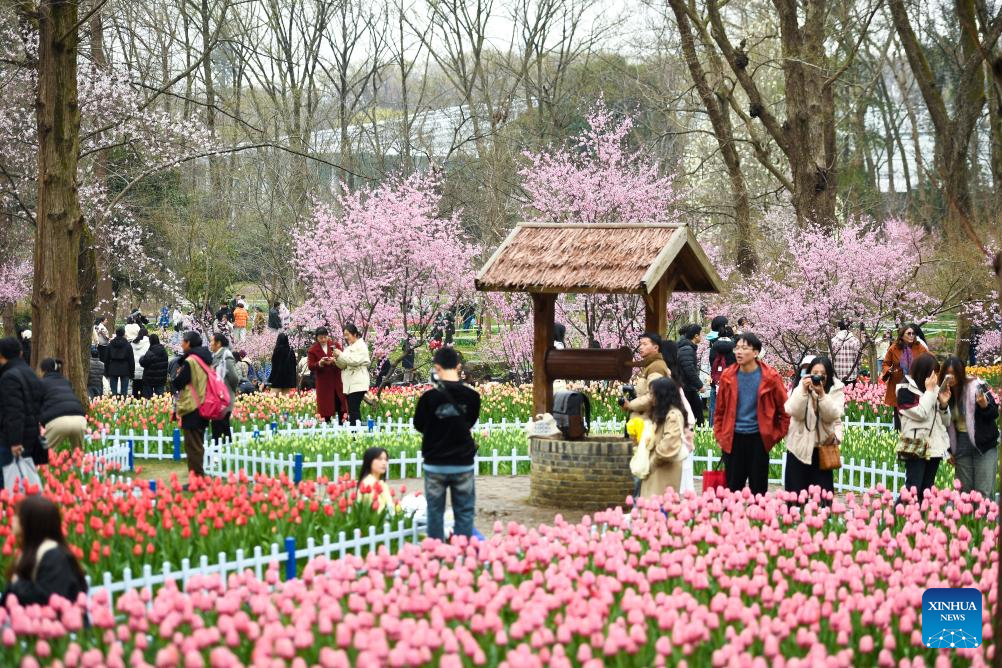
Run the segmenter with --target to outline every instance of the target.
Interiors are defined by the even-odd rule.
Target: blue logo
[[[983,596],[980,590],[972,588],[930,588],[924,592],[922,600],[922,633],[925,646],[931,648],[980,648],[983,639],[982,626],[982,616]]]

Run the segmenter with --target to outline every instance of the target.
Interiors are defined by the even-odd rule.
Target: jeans
[[[708,403],[708,418],[709,426],[712,426],[714,421],[715,411],[716,393],[717,391],[716,384],[711,384]]]
[[[233,342],[240,342],[244,340],[246,335],[246,327],[235,327],[233,330]]]
[[[768,490],[769,455],[765,448],[759,433],[750,434],[734,433],[731,455],[725,457],[726,476],[728,487],[731,491],[740,491],[747,485],[753,494],[765,494]]]
[[[978,491],[986,498],[993,499],[995,492],[995,483],[999,460],[998,447],[989,449],[983,455],[975,449],[971,453],[956,457],[956,478],[961,482],[961,491],[967,492]]]
[[[883,365],[883,359],[877,359],[876,364],[876,373],[874,377],[875,379],[879,379],[882,375]]]
[[[473,535],[475,507],[475,471],[443,474],[424,471],[424,487],[427,504],[427,529],[428,537],[444,540],[444,519],[446,490],[451,488],[451,500],[455,521],[454,534],[468,537]]]
[[[929,459],[914,459],[906,461],[906,473],[905,488],[916,488],[917,492],[917,500],[920,504],[924,497],[925,492],[934,485],[936,474],[942,458],[937,457]],[[900,494],[898,501],[900,503]]]
[[[129,392],[130,377],[126,376],[110,376],[109,379],[111,394],[114,396],[127,396]]]
[[[90,399],[101,397],[103,394],[103,387],[92,386],[88,386],[88,395]]]

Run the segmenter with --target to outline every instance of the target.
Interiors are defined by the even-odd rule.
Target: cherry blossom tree
[[[28,260],[16,258],[10,258],[0,263],[0,306],[16,303],[30,294],[31,288],[32,264]]]
[[[468,240],[456,211],[449,217],[439,217],[440,174],[434,170],[405,177],[394,177],[381,184],[339,196],[335,206],[318,203],[310,220],[295,236],[295,263],[307,294],[306,302],[292,313],[292,324],[311,329],[325,324],[337,333],[346,322],[359,326],[377,354],[384,355],[399,349],[409,333],[414,346],[426,342],[438,314],[454,307],[473,293],[474,264],[480,249]]]
[[[525,218],[541,222],[628,223],[652,222],[675,223],[681,221],[677,206],[682,194],[674,188],[672,173],[666,174],[659,163],[641,150],[630,149],[629,142],[634,120],[628,115],[617,115],[600,99],[586,116],[587,128],[569,141],[570,145],[523,153],[528,163],[518,171],[527,197],[524,207]],[[578,345],[587,346],[593,339],[603,347],[634,346],[644,327],[644,304],[637,295],[583,295],[561,295],[556,304],[556,319],[567,327],[569,337]],[[488,307],[494,308],[501,328],[500,347],[504,357],[516,360],[518,367],[531,363],[531,325],[524,320],[512,320],[506,309],[528,313],[528,299],[508,297],[488,300]],[[525,347],[515,355],[516,346]],[[493,339],[489,347],[500,345]]]
[[[926,291],[936,264],[933,260],[934,239],[919,228],[899,219],[890,219],[880,224],[860,219],[850,219],[842,227],[829,230],[816,226],[798,229],[790,224],[779,240],[780,250],[775,258],[731,290],[729,305],[725,307],[732,315],[748,317],[773,362],[794,368],[805,353],[827,353],[839,319],[850,323],[853,333],[874,340],[891,323],[926,319],[957,306],[950,296],[935,298]]]
[[[127,197],[136,183],[214,148],[210,135],[199,121],[171,116],[146,100],[129,79],[110,66],[98,67],[94,62],[79,62],[77,88],[80,112],[80,146],[77,173],[78,192],[92,250],[104,257],[115,258],[114,270],[155,291],[176,293],[177,281],[170,268],[157,258],[156,246],[148,231],[138,224]],[[34,226],[38,142],[34,100],[38,82],[38,33],[0,13],[0,112],[0,205],[15,213],[16,219],[28,229]],[[125,156],[107,173],[107,162],[97,170],[101,155],[113,149]],[[108,185],[112,177],[116,184],[113,192]]]

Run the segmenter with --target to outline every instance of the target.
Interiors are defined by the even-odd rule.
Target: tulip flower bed
[[[97,435],[114,431],[144,433],[171,432],[176,425],[171,419],[173,400],[168,394],[150,399],[103,397],[93,402],[88,420],[93,433]],[[299,423],[316,419],[314,393],[306,392],[289,396],[258,393],[238,397],[231,421],[236,428],[263,429],[274,423],[281,425]],[[515,385],[503,383],[486,383],[476,386],[482,397],[481,421],[526,421],[532,416],[532,385]],[[881,383],[858,383],[846,391],[847,402],[846,415],[850,421],[892,421],[894,411],[883,404],[885,385]],[[375,408],[363,403],[362,410],[363,419],[388,420],[412,420],[418,396],[429,386],[385,387]],[[585,390],[590,397],[592,415],[595,420],[620,420],[625,416],[615,401],[621,396],[620,383],[592,383]],[[1002,385],[1002,365],[991,367],[970,367],[969,372],[987,380],[995,387]]]
[[[293,483],[286,478],[241,477],[228,480],[204,478],[185,493],[176,478],[158,485],[153,492],[146,483],[136,484],[127,479],[114,481],[93,477],[82,471],[82,453],[55,452],[51,466],[40,468],[45,494],[58,502],[63,510],[64,529],[72,549],[96,583],[106,571],[118,576],[128,566],[136,575],[148,564],[158,573],[166,562],[177,568],[185,557],[194,561],[202,555],[233,554],[238,548],[250,552],[256,545],[264,549],[291,536],[302,547],[311,536],[319,542],[325,534],[336,537],[341,530],[350,535],[355,528],[382,527],[387,515],[385,510],[375,511],[368,503],[356,503],[355,482],[346,480]],[[15,552],[15,540],[10,529],[15,505],[5,489],[0,492],[0,572],[5,572]]]
[[[988,665],[997,650],[989,623],[996,609],[998,506],[948,489],[929,494],[922,510],[911,502],[895,508],[893,495],[879,490],[820,507],[813,498],[800,507],[789,496],[730,494],[640,500],[632,517],[615,508],[571,526],[557,518],[553,527],[500,526],[487,541],[410,544],[394,555],[381,551],[340,560],[317,559],[307,564],[301,579],[281,582],[274,568],[262,582],[249,573],[230,576],[224,586],[216,577],[194,578],[184,594],[168,584],[151,597],[133,591],[117,599],[117,620],[98,599],[92,602],[91,628],[83,628],[80,608],[65,603],[48,612],[17,607],[0,612],[0,626],[10,624],[0,637],[9,664],[78,666],[315,665],[330,667],[389,665],[541,667],[795,665],[872,666]],[[931,587],[977,587],[984,593],[982,648],[948,650],[925,648],[921,631],[922,593]]]

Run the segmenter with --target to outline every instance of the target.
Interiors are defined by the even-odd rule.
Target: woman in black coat
[[[109,344],[106,353],[107,357],[105,361],[105,373],[110,382],[112,395],[121,396],[127,396],[129,392],[129,383],[135,372],[135,362],[132,345],[125,337],[125,331],[123,327],[119,327]]]
[[[285,333],[280,333],[277,338],[271,361],[271,370],[268,381],[270,388],[277,390],[289,390],[296,388],[297,372],[295,355],[290,345],[288,337]]]
[[[39,420],[45,427],[46,447],[52,449],[67,439],[73,448],[82,448],[84,435],[87,427],[86,411],[74,392],[67,378],[62,375],[62,360],[55,358],[47,358],[41,361],[40,368],[44,375],[41,381],[43,392]]]
[[[147,398],[157,395],[164,394],[167,380],[169,363],[166,349],[160,342],[158,335],[153,334],[149,335],[150,347],[138,362],[144,369],[142,397]]]
[[[52,500],[40,495],[24,497],[16,506],[13,522],[13,533],[20,549],[20,553],[7,574],[8,584],[0,604],[6,606],[9,596],[16,596],[20,605],[48,605],[53,594],[75,603],[79,595],[87,591],[87,581],[79,562],[68,547],[63,533],[59,508]]]

